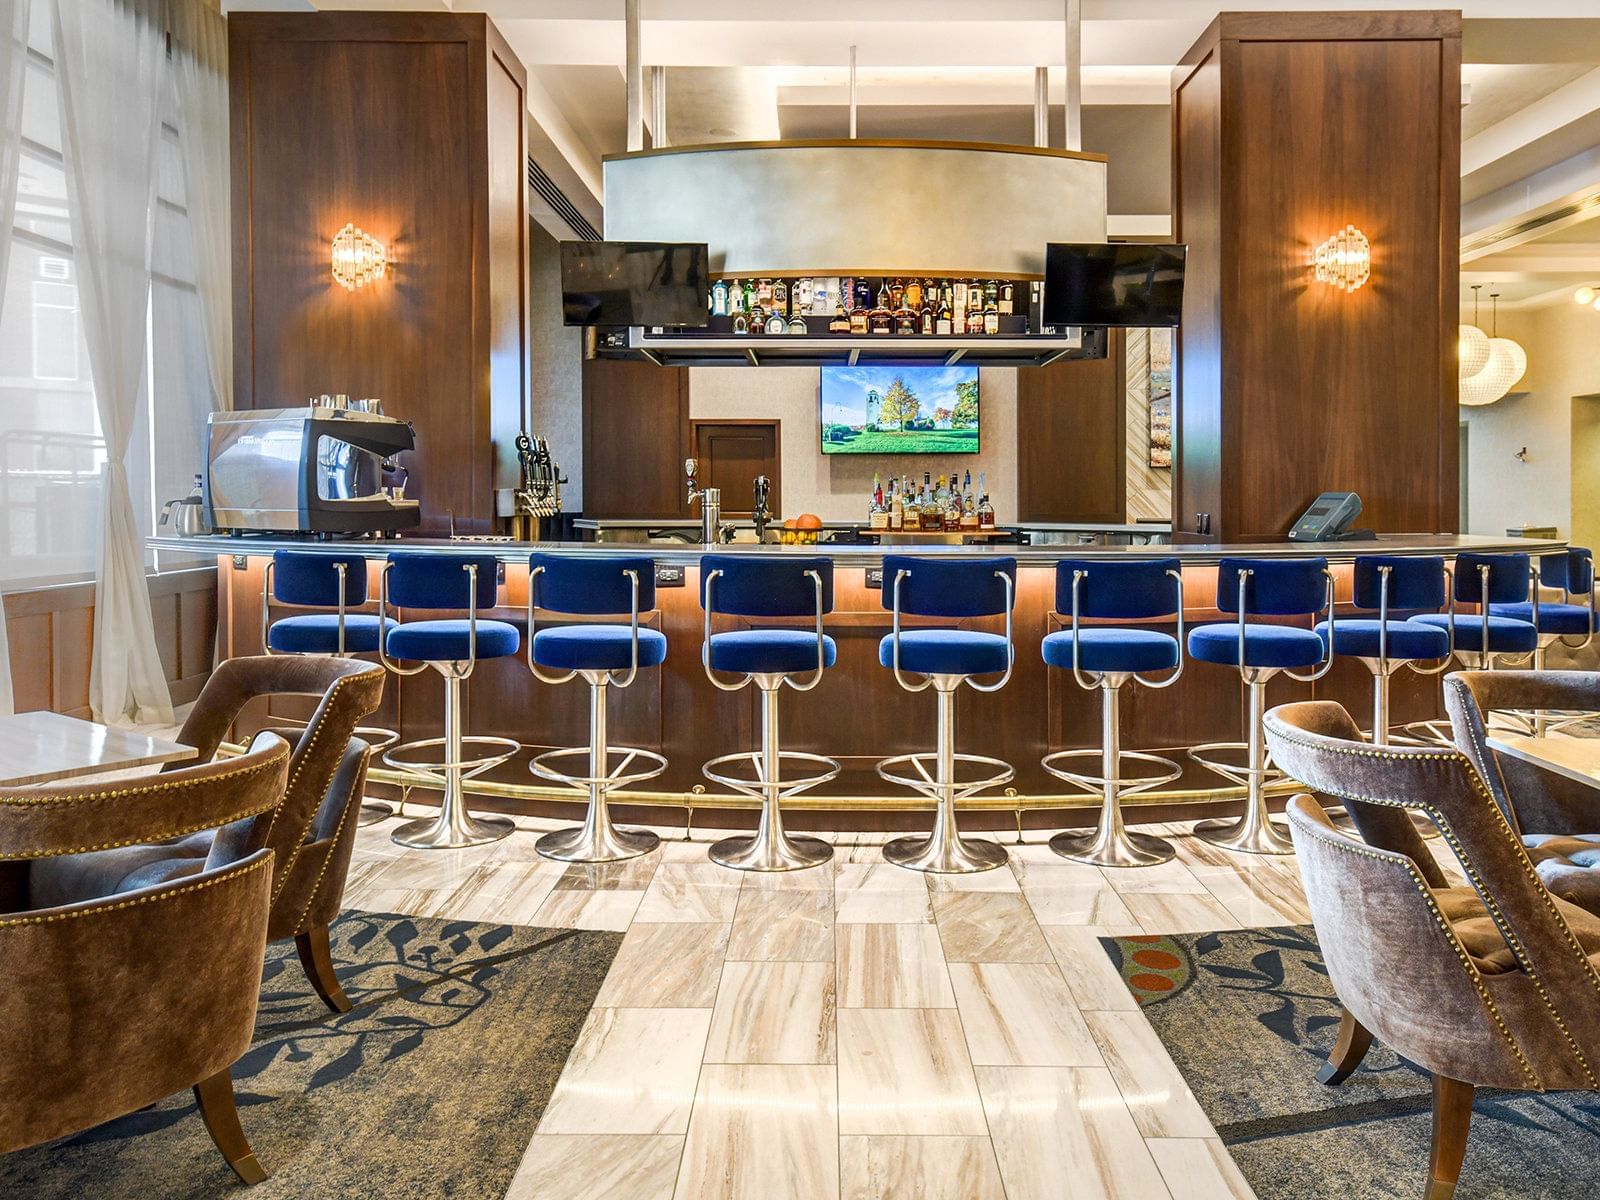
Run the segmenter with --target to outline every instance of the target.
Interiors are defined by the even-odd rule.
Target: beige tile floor
[[[462,852],[401,851],[388,840],[388,823],[361,831],[346,904],[430,916],[625,931],[625,939],[511,1188],[507,1200],[733,1200],[1058,1200],[1100,1196],[1148,1200],[1249,1197],[1253,1194],[1095,940],[1101,935],[1217,930],[1308,920],[1294,860],[1219,853],[1178,827],[1157,827],[1178,841],[1179,859],[1161,868],[1117,872],[1063,862],[1042,844],[1010,845],[1011,865],[980,876],[929,878],[882,863],[876,836],[838,835],[834,863],[785,876],[743,876],[706,863],[704,842],[667,841],[647,858],[603,867],[570,867],[537,858],[532,833],[551,825],[524,819],[521,831],[493,846]]]

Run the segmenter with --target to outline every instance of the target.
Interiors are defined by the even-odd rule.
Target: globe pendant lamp
[[[1477,374],[1488,362],[1490,351],[1488,335],[1475,325],[1461,324],[1459,328],[1458,353],[1459,367],[1459,378],[1465,380]]]
[[[1463,336],[1463,374],[1459,382],[1458,403],[1468,406],[1481,406],[1493,403],[1503,398],[1525,373],[1527,366],[1527,356],[1522,347],[1512,339],[1497,337],[1497,309],[1498,293],[1491,293],[1494,304],[1494,335],[1487,339],[1487,357],[1481,368],[1469,375],[1465,374],[1467,338]],[[1477,327],[1477,293],[1480,285],[1475,285],[1474,331],[1481,337],[1481,329]]]

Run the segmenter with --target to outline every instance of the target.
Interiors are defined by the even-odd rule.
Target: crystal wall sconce
[[[385,245],[352,223],[348,223],[333,237],[331,245],[331,267],[333,278],[346,289],[351,291],[384,277],[387,265]]]
[[[1315,248],[1313,258],[1315,279],[1350,293],[1367,283],[1371,273],[1371,250],[1369,241],[1365,234],[1352,225],[1347,225],[1345,229],[1333,235]]]

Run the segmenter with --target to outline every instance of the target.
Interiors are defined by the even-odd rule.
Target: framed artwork
[[[1151,328],[1149,334],[1148,409],[1149,414],[1148,461],[1152,468],[1171,468],[1173,447],[1172,432],[1172,388],[1173,328]]]

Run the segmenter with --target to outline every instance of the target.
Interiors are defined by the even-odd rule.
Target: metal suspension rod
[[[1048,66],[1037,66],[1035,70],[1034,93],[1034,146],[1043,148],[1049,146],[1048,81]]]
[[[1082,40],[1081,26],[1082,0],[1065,0],[1065,54],[1066,64],[1065,93],[1065,149],[1076,151],[1082,149],[1081,128]]]
[[[625,0],[625,68],[627,148],[630,153],[644,149],[643,88],[641,57],[641,16],[642,0]]]
[[[670,144],[667,133],[666,96],[666,85],[665,66],[651,66],[651,131],[653,148],[665,148]]]
[[[849,50],[849,84],[848,88],[849,136],[853,141],[857,136],[857,47],[853,44]]]

